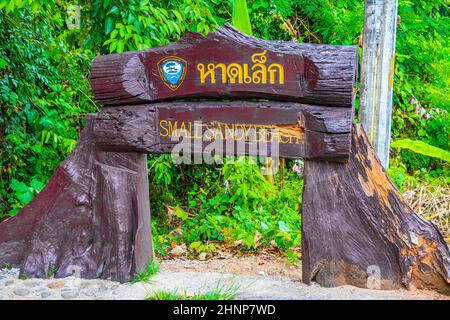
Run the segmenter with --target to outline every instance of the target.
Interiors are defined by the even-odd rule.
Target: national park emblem
[[[177,90],[182,83],[185,77],[186,71],[187,63],[184,59],[174,56],[170,56],[162,59],[158,62],[158,70],[163,81],[165,85],[169,87],[173,91]]]

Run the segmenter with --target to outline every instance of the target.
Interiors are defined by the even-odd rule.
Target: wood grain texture
[[[229,25],[217,29],[217,33],[210,33],[207,37],[189,32],[179,41],[164,47],[158,47],[146,50],[99,56],[93,60],[91,68],[91,84],[96,100],[103,105],[122,105],[183,98],[267,98],[279,100],[288,100],[311,104],[353,108],[354,92],[357,73],[357,46],[343,46],[300,44],[288,42],[262,40],[241,33]],[[216,83],[201,82],[198,65],[203,63],[205,71],[209,64],[215,65],[222,63],[227,66],[236,63],[242,66],[248,64],[248,73],[252,76],[252,54],[265,52],[266,66],[276,62],[284,67],[284,82],[280,83],[280,73],[277,74],[274,83],[259,81],[251,79],[233,82],[229,77],[222,83],[222,74],[228,74],[217,69]],[[186,61],[186,76],[177,89],[173,90],[164,84],[158,64],[163,59],[172,55]]]
[[[125,106],[105,108],[95,115],[94,135],[100,147],[105,150],[146,152],[147,153],[170,153],[182,139],[169,133],[166,127],[186,125],[187,129],[181,136],[191,138],[191,153],[202,152],[213,140],[204,139],[213,136],[222,142],[224,153],[228,155],[258,155],[277,156],[266,151],[276,150],[280,157],[318,159],[343,162],[348,159],[350,148],[350,135],[353,116],[352,108],[335,108],[307,105],[290,102],[206,101],[198,102],[160,103],[134,106]],[[231,136],[230,129],[246,131],[247,135],[242,134],[234,140]],[[200,137],[201,142],[201,150],[194,150],[194,140]],[[194,121],[201,121],[202,126],[198,131]],[[233,150],[226,149],[226,143],[233,143]],[[267,137],[262,134],[263,129],[272,132]],[[271,145],[278,143],[278,150]],[[237,143],[243,145],[242,149],[238,148]],[[208,129],[214,133],[204,133]],[[253,148],[258,143],[258,149]],[[276,131],[281,137],[277,138]]]
[[[368,287],[368,272],[380,269],[380,289],[396,289],[404,286],[436,290],[450,295],[450,254],[446,243],[435,225],[419,216],[407,205],[398,191],[385,172],[368,141],[362,128],[359,124],[354,129],[352,136],[352,149],[348,164],[310,161],[305,160],[303,201],[302,208],[302,250],[303,282],[315,281],[328,287],[348,284],[363,287]]]
[[[56,268],[56,277],[66,277],[77,271],[82,278],[104,278],[123,282],[130,281],[136,274],[144,269],[152,255],[152,249],[148,192],[148,183],[145,154],[131,153],[105,152],[97,148],[92,135],[93,121],[88,117],[87,126],[81,134],[77,146],[68,158],[60,164],[50,180],[42,191],[14,217],[8,219],[0,224],[0,264],[11,263],[15,266],[20,266],[22,272],[29,277],[47,277],[51,268]]]

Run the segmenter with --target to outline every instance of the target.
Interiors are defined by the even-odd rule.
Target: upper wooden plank
[[[342,46],[299,44],[291,42],[268,41],[249,36],[241,33],[228,24],[205,37],[199,34],[189,32],[179,41],[164,47],[158,47],[146,50],[99,56],[93,60],[91,70],[91,82],[95,97],[99,103],[106,105],[138,104],[156,101],[186,98],[264,98],[278,100],[288,100],[311,104],[341,107],[353,107],[354,90],[357,73],[357,48],[353,46]]]

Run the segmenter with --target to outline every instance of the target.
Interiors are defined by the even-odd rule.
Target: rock
[[[265,275],[265,272],[264,271],[260,271],[259,270],[258,275]]]
[[[206,252],[202,252],[198,257],[199,260],[203,261],[207,259],[207,254]]]
[[[39,284],[39,282],[35,281],[25,281],[24,284],[25,286],[30,288],[33,287],[38,286]]]
[[[5,282],[5,286],[9,286],[14,284],[14,280],[8,280]]]
[[[19,296],[25,296],[29,294],[31,292],[28,289],[24,288],[18,288],[13,291],[14,293],[15,294]]]
[[[61,297],[64,299],[73,299],[77,297],[78,297],[79,293],[76,291],[64,291],[62,292],[61,293]]]
[[[52,289],[60,289],[64,287],[65,286],[65,282],[63,281],[55,281],[50,283],[46,286],[49,288]]]
[[[186,245],[184,244],[182,245],[178,245],[173,248],[170,252],[171,255],[176,256],[180,256],[184,254],[185,254],[186,250]]]
[[[98,291],[100,292],[104,292],[108,290],[109,289],[106,285],[102,285],[98,287]]]
[[[91,291],[84,291],[83,294],[88,297],[92,297],[95,296],[95,293]]]
[[[48,292],[42,292],[41,295],[42,298],[45,299],[53,295],[51,293],[47,291]]]
[[[44,291],[48,291],[48,288],[46,287],[35,287],[37,288],[33,288],[32,291],[33,292],[37,294],[38,294]]]

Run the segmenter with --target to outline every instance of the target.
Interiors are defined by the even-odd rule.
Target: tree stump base
[[[349,162],[345,164],[305,160],[302,222],[303,280],[306,284],[313,280],[323,286],[330,287],[344,285],[353,285],[364,288],[397,289],[405,286],[409,288],[433,289],[445,294],[450,294],[450,256],[448,247],[439,231],[435,225],[419,216],[407,205],[381,165],[364,132],[362,126],[357,125],[353,127],[352,146]]]
[[[57,278],[69,276],[75,273],[83,278],[101,278],[124,282],[129,281],[148,264],[152,254],[152,250],[146,154],[133,152],[105,152],[97,148],[93,133],[93,119],[88,115],[87,125],[81,134],[77,146],[69,157],[59,165],[52,177],[43,190],[14,217],[8,219],[0,224],[0,267],[7,263],[21,267],[21,271],[29,277],[46,278],[53,272]]]

